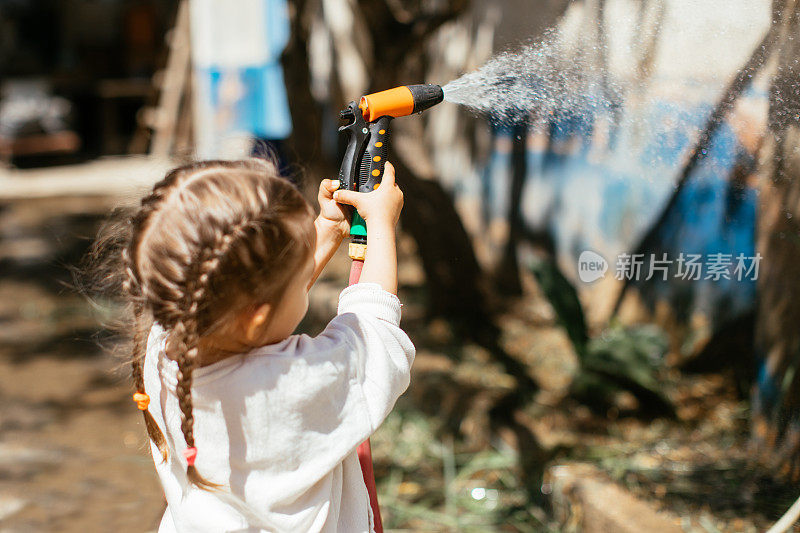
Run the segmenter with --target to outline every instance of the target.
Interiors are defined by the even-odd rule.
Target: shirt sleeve
[[[410,371],[415,355],[415,347],[405,332],[399,327],[401,316],[401,305],[397,296],[382,289],[378,284],[365,283],[351,286],[342,291],[339,299],[338,314],[330,323],[322,335],[337,335],[348,343],[357,378],[356,383],[361,387],[372,432],[377,429],[391,410],[399,397],[410,384]]]

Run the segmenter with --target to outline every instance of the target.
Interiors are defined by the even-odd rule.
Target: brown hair
[[[279,176],[273,164],[262,160],[241,161],[205,161],[173,169],[141,202],[140,208],[128,221],[128,237],[122,244],[121,260],[124,270],[123,294],[132,302],[135,322],[131,358],[132,377],[137,391],[144,394],[143,364],[147,336],[154,320],[168,332],[167,353],[178,365],[177,395],[182,416],[181,429],[188,448],[195,448],[192,394],[192,375],[198,364],[198,346],[201,337],[210,333],[234,313],[254,303],[278,303],[288,282],[314,250],[313,209],[292,184]],[[164,436],[148,410],[143,412],[148,434],[167,460],[167,447]],[[188,480],[202,488],[216,487],[201,477],[194,465],[187,467]]]

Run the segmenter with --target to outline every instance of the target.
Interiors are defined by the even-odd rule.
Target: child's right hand
[[[394,228],[397,224],[403,205],[403,193],[395,182],[395,171],[392,163],[386,162],[383,176],[380,186],[374,191],[367,193],[361,193],[345,190],[337,190],[334,194],[334,200],[340,203],[353,206],[367,223],[369,229],[373,229],[377,226],[381,226]]]

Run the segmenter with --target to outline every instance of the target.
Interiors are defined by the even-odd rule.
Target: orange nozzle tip
[[[400,117],[412,114],[414,110],[414,99],[411,90],[406,86],[401,86],[395,88],[363,96],[360,101],[359,106],[366,121],[372,122],[382,116]]]

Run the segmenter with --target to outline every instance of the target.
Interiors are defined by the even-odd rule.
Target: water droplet
[[[485,498],[486,496],[486,489],[482,487],[477,487],[472,489],[471,494],[472,498],[476,500],[481,500]]]

